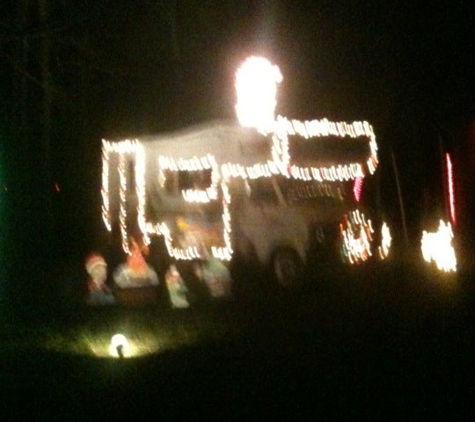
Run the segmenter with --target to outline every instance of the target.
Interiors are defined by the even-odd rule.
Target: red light
[[[363,177],[359,177],[361,176],[355,178],[353,188],[354,197],[357,202],[359,202],[361,197],[361,193],[363,184]]]
[[[451,219],[453,224],[456,225],[455,205],[454,192],[453,172],[453,168],[451,160],[449,153],[446,153],[446,162],[447,170],[448,184],[449,196],[449,200]]]

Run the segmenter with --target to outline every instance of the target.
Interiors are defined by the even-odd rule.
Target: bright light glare
[[[116,334],[112,336],[110,344],[109,352],[111,356],[118,357],[122,354],[123,357],[130,357],[130,345],[126,337],[122,334]]]
[[[428,262],[435,262],[439,270],[447,272],[456,271],[456,258],[454,249],[452,245],[453,233],[452,228],[450,223],[444,223],[441,219],[439,223],[439,228],[437,232],[427,232],[424,229],[421,242],[421,247],[424,260]]]
[[[102,333],[85,333],[81,335],[74,341],[70,343],[66,350],[73,353],[83,355],[92,355],[100,358],[111,357],[116,358],[120,357],[116,346],[123,346],[121,352],[124,358],[133,358],[157,353],[162,350],[173,348],[173,344],[169,345],[166,338],[164,341],[163,337],[151,332],[139,330],[135,330],[135,337],[127,337],[122,334],[116,334],[111,338],[110,334]],[[58,345],[54,343],[49,346],[58,351]],[[63,350],[64,342],[62,338],[60,350]]]
[[[391,247],[392,239],[389,228],[386,222],[383,222],[383,224],[381,230],[381,245],[379,248],[380,255],[381,259],[385,259],[389,254],[389,251]]]
[[[282,75],[278,67],[262,57],[250,56],[236,72],[235,85],[237,95],[236,114],[241,125],[246,127],[265,128],[269,128],[275,122],[275,113],[277,88],[277,84],[282,81]]]

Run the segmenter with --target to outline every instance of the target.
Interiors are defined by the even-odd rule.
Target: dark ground
[[[197,314],[210,313],[226,320],[236,333],[226,338],[152,356],[125,360],[82,357],[42,350],[10,352],[1,356],[0,386],[2,421],[24,417],[34,420],[85,420],[94,415],[103,417],[107,420],[146,417],[154,420],[209,417],[217,419],[301,419],[314,416],[321,420],[399,420],[412,421],[448,418],[453,421],[474,420],[474,321],[473,278],[468,273],[446,276],[420,268],[388,265],[376,270],[358,268],[349,274],[319,276],[319,281],[291,295],[270,294],[266,291],[229,303],[185,310]]]

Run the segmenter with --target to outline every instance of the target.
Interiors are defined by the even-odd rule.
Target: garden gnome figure
[[[107,265],[104,259],[100,254],[93,253],[87,257],[85,264],[86,270],[89,276],[87,287],[88,287],[88,296],[87,303],[93,305],[107,305],[115,303],[114,296],[106,283],[107,277]]]
[[[177,269],[175,265],[171,264],[167,272],[165,277],[168,291],[170,296],[171,304],[173,308],[189,308],[189,303],[187,298],[188,290],[184,283],[182,278]]]

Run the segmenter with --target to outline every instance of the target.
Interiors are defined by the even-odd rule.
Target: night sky
[[[100,138],[132,137],[171,130],[214,119],[234,117],[234,72],[247,55],[263,55],[279,66],[284,78],[279,88],[277,113],[297,119],[366,120],[373,125],[380,149],[381,175],[386,211],[396,224],[401,224],[391,152],[396,159],[411,228],[416,234],[426,211],[443,207],[440,150],[459,154],[459,171],[470,180],[472,131],[475,113],[474,8],[472,1],[249,1],[133,0],[127,1],[19,0],[2,2],[0,9],[0,132],[5,182],[4,200],[12,208],[13,222],[18,226],[23,245],[19,252],[44,249],[45,232],[40,230],[45,212],[43,174],[50,178],[61,190],[45,189],[52,194],[53,234],[62,251],[80,255],[94,240],[94,232],[100,225]],[[42,112],[45,91],[44,56],[45,38],[49,47],[47,69],[52,96],[49,153],[44,147],[44,123]],[[38,10],[41,3],[50,5],[44,20]],[[467,183],[460,190],[470,192]]]

